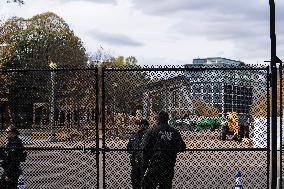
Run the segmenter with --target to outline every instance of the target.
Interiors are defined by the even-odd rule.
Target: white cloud
[[[120,46],[131,46],[133,47],[138,46],[142,46],[143,44],[138,41],[135,40],[123,34],[109,33],[108,32],[108,31],[103,32],[98,30],[93,30],[90,32],[90,36],[91,34],[93,38],[100,40],[103,42],[107,43],[111,45]]]
[[[99,46],[108,49],[116,55],[122,55],[127,56],[131,55],[136,56],[141,64],[149,64],[153,65],[162,64],[178,64],[191,63],[193,58],[200,57],[205,57],[220,56],[228,58],[241,60],[250,63],[262,62],[269,59],[270,53],[269,22],[269,2],[259,1],[235,0],[218,0],[214,1],[210,0],[154,0],[79,0],[26,0],[25,4],[21,6],[13,3],[7,5],[4,1],[0,2],[0,15],[5,17],[15,15],[27,18],[43,12],[51,11],[57,14],[63,18],[83,41],[89,51],[96,51]],[[283,27],[284,15],[283,11],[284,5],[283,1],[276,1],[277,12],[278,54],[279,57],[284,57],[284,42]]]
[[[60,0],[58,1],[67,2],[89,2],[94,3],[109,4],[116,4],[116,0]]]

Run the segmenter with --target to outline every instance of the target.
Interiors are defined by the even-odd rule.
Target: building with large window
[[[234,111],[240,114],[248,114],[250,110],[253,100],[261,93],[265,92],[266,88],[266,71],[252,70],[252,66],[247,65],[243,62],[219,57],[213,58],[200,58],[194,59],[192,64],[185,65],[185,71],[177,76],[151,84],[152,87],[148,87],[147,94],[147,98],[154,96],[157,98],[157,94],[161,94],[160,100],[161,108],[168,111],[174,117],[177,115],[182,118],[184,114],[196,114],[197,110],[193,102],[194,99],[210,107],[217,109],[219,113],[224,113]],[[145,98],[144,109],[144,114],[147,114],[149,109],[156,104],[152,102],[153,100]]]

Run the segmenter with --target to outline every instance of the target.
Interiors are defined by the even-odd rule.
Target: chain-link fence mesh
[[[131,188],[133,168],[129,159],[133,151],[127,148],[131,136],[140,129],[136,122],[144,118],[148,120],[150,128],[155,128],[157,124],[157,115],[162,109],[169,114],[169,125],[178,131],[186,145],[186,151],[178,154],[173,171],[173,188],[231,188],[234,184],[236,171],[240,170],[242,174],[244,187],[251,188],[268,187],[269,179],[270,113],[270,97],[268,68],[255,66],[195,66],[189,65],[185,67],[173,68],[142,68],[138,67],[126,68],[106,68],[100,73],[97,68],[85,69],[7,70],[1,72],[0,117],[1,131],[0,140],[3,149],[7,137],[6,128],[13,125],[19,129],[21,138],[28,154],[26,161],[21,163],[26,187],[33,188]],[[157,169],[157,173],[166,177],[171,176],[172,172],[164,167],[163,161]],[[144,153],[140,147],[136,152]]]
[[[107,188],[131,188],[131,154],[127,147],[133,133],[137,132],[141,127],[135,123],[143,118],[148,119],[150,128],[156,127],[158,113],[163,110],[169,113],[169,125],[178,130],[186,144],[187,151],[178,155],[175,166],[173,182],[173,188],[229,188],[234,186],[234,177],[237,170],[243,172],[244,187],[251,188],[268,187],[269,179],[269,167],[270,121],[269,117],[270,97],[268,78],[269,71],[267,67],[246,66],[218,66],[214,65],[204,66],[189,65],[184,68],[127,68],[123,69],[111,68],[104,70],[103,79],[103,87],[105,131],[105,147],[109,149],[105,157],[106,164],[104,177]],[[158,167],[155,168],[156,174],[164,174],[166,170],[158,162]],[[157,178],[152,177],[152,182],[156,182]],[[138,151],[142,154],[142,146]]]
[[[90,188],[97,188],[97,171],[96,154],[88,152],[84,153],[81,149],[70,151],[66,150],[34,151],[28,151],[28,156],[26,162],[22,163],[23,175],[25,182],[26,188],[44,188],[48,189],[65,188],[76,188],[81,189]]]
[[[214,151],[209,151],[205,152],[201,151],[188,151],[190,152],[185,152],[178,155],[176,164],[174,170],[174,176],[172,188],[195,188],[199,189],[206,188],[233,188],[235,183],[235,174],[236,170],[240,170],[243,178],[243,186],[250,189],[257,188],[268,188],[267,181],[267,152],[252,151],[236,152]],[[129,158],[129,153],[120,151],[107,152],[106,159],[106,174],[105,176],[106,188],[116,188],[120,189],[125,188],[132,188],[131,181],[131,169]],[[166,172],[162,172],[159,174],[169,174]]]
[[[60,68],[58,69],[4,70],[0,74],[1,79],[0,116],[1,133],[0,137],[1,143],[1,148],[5,147],[7,136],[5,129],[12,126],[18,128],[20,133],[19,138],[21,138],[27,153],[27,160],[21,165],[26,188],[97,188],[98,178],[98,160],[99,156],[97,150],[99,142],[98,125],[98,72],[97,68]]]

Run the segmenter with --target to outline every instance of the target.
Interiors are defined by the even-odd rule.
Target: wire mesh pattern
[[[29,151],[27,159],[25,163],[22,163],[23,176],[26,182],[25,181],[26,188],[44,188],[48,189],[67,188],[97,188],[97,175],[96,154],[88,152],[85,153],[81,150],[74,150],[70,151],[66,150],[52,150],[50,151]]]
[[[269,179],[269,164],[270,118],[270,111],[269,72],[267,67],[252,66],[216,65],[188,65],[183,68],[160,68],[108,68],[103,71],[103,98],[105,103],[103,107],[104,119],[104,146],[112,151],[106,153],[105,159],[106,163],[104,179],[106,184],[106,188],[131,188],[131,169],[129,155],[126,151],[130,135],[140,130],[135,121],[145,118],[149,121],[150,128],[156,127],[158,114],[162,109],[170,114],[169,124],[179,131],[187,147],[187,152],[179,153],[175,167],[175,173],[172,186],[176,188],[229,188],[234,186],[234,180],[235,172],[240,169],[246,179],[243,186],[250,188],[268,187]],[[158,174],[163,174],[164,169],[162,167]]]
[[[11,125],[23,130],[22,134],[26,136],[22,139],[26,142],[38,146],[44,143],[47,145],[46,141],[55,139],[58,142],[75,142],[88,143],[95,148],[96,134],[96,116],[98,116],[96,112],[97,107],[96,103],[97,97],[97,93],[96,89],[97,83],[97,69],[84,70],[76,69],[58,70],[21,70],[1,72],[1,77],[4,78],[2,87],[6,87],[1,92],[1,129],[7,128]]]
[[[229,69],[225,67],[218,68],[214,67],[204,68],[194,67],[184,68],[180,68],[176,70],[174,68],[170,71],[167,69],[126,70],[112,69],[107,70],[105,76],[105,110],[106,142],[109,147],[115,147],[119,148],[124,145],[116,141],[116,138],[126,140],[130,133],[137,131],[137,127],[134,122],[146,116],[152,128],[155,125],[157,113],[161,110],[165,110],[169,112],[172,125],[180,131],[192,133],[196,131],[198,135],[206,138],[208,136],[200,134],[204,131],[210,131],[215,132],[222,139],[222,132],[221,121],[226,121],[227,112],[236,112],[239,128],[238,132],[241,138],[253,138],[252,135],[257,135],[255,143],[259,147],[266,148],[267,138],[267,113],[268,97],[267,88],[268,84],[267,75],[267,68],[257,69],[249,68]],[[232,134],[233,128],[226,129],[227,134]],[[229,136],[223,136],[225,141]],[[227,120],[227,125],[231,124]]]
[[[209,188],[207,187],[216,188],[233,188],[235,183],[235,173],[238,169],[242,172],[243,182],[243,187],[252,189],[255,188],[268,188],[266,172],[267,160],[267,152],[231,152],[217,151],[201,152],[191,151],[179,154],[176,162],[175,171],[172,188]],[[132,188],[130,176],[131,168],[129,160],[129,154],[126,152],[117,151],[107,152],[106,159],[106,173],[105,177],[106,181],[106,188]]]
[[[234,177],[237,170],[241,170],[244,180],[244,188],[253,188],[268,187],[270,146],[270,102],[269,75],[267,67],[243,65],[239,66],[231,65],[209,65],[205,66],[187,65],[183,67],[147,67],[103,68],[101,72],[98,68],[90,68],[74,69],[70,68],[23,70],[5,70],[1,71],[0,116],[1,131],[0,136],[1,148],[5,147],[5,143],[7,135],[5,129],[12,125],[19,129],[21,138],[28,154],[27,160],[22,165],[23,174],[27,188],[131,188],[131,172],[130,151],[126,148],[133,133],[138,131],[137,121],[146,118],[151,129],[157,127],[157,115],[162,109],[169,114],[169,125],[178,131],[186,145],[186,151],[178,154],[174,168],[172,188],[231,188],[234,184]],[[167,162],[159,165],[165,176],[172,174],[165,169]]]
[[[98,188],[99,155],[97,150],[99,142],[98,125],[98,68],[63,68],[53,69],[39,68],[41,69],[17,70],[2,70],[1,74],[0,121],[2,131],[0,135],[1,144],[1,148],[5,147],[7,135],[5,129],[11,126],[18,128],[20,133],[19,137],[22,141],[28,155],[26,161],[21,163],[22,173],[25,183],[26,188],[88,188]]]

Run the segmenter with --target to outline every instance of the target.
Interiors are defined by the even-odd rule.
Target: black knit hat
[[[159,122],[167,122],[169,119],[169,114],[167,112],[163,111],[161,111],[160,113],[159,111],[158,118],[159,118]]]

